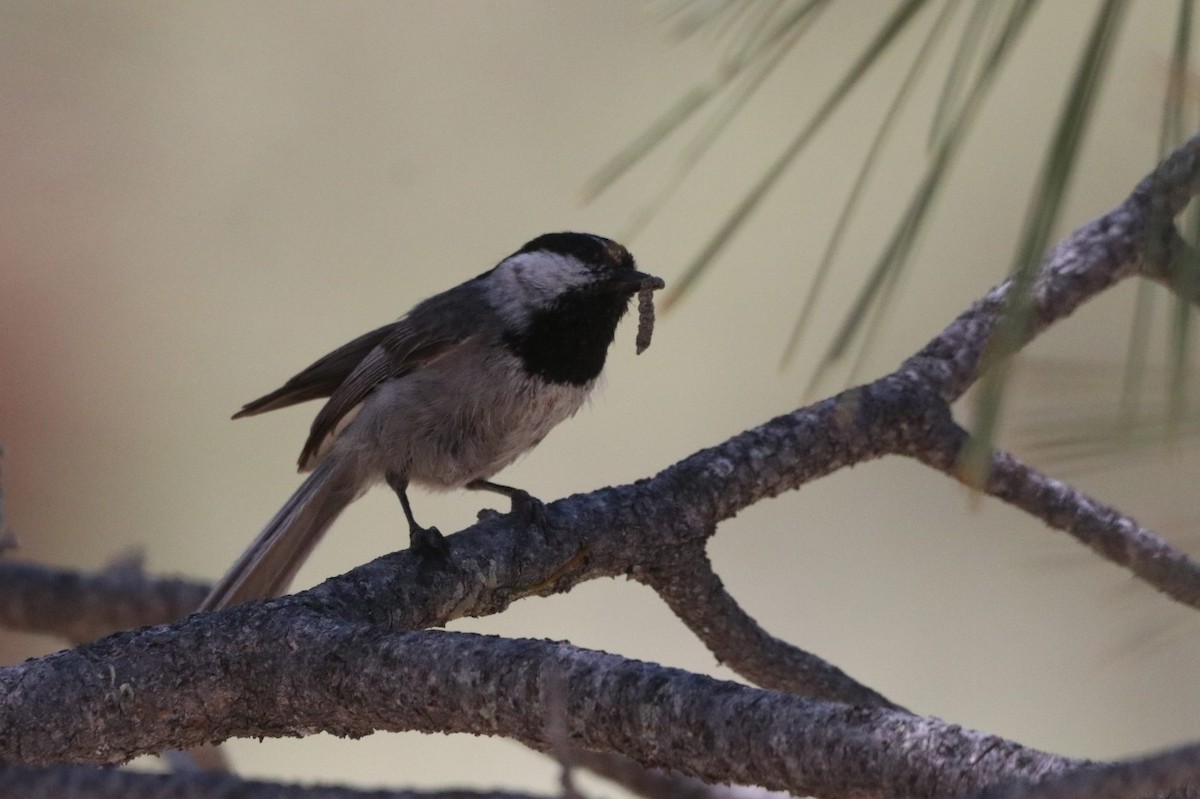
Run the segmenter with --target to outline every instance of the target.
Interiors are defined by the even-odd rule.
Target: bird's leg
[[[449,549],[444,537],[436,527],[423,528],[415,521],[409,501],[406,494],[408,483],[407,478],[392,472],[387,472],[385,478],[388,484],[397,495],[401,504],[409,526],[410,542],[411,548],[425,554],[445,557],[449,555]]]
[[[542,528],[546,527],[545,505],[539,500],[524,490],[491,482],[483,479],[478,479],[467,483],[465,487],[471,490],[485,490],[504,495],[510,498],[511,502],[510,513],[525,525],[532,525]]]

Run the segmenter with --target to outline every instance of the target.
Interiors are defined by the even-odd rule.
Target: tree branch
[[[646,768],[632,759],[619,755],[598,753],[580,749],[572,752],[573,763],[620,785],[630,791],[647,799],[790,799],[791,795],[755,787],[741,786],[711,785],[695,778],[679,773]]]
[[[1122,279],[1140,272],[1159,280],[1174,259],[1181,241],[1173,221],[1200,188],[1200,133],[1182,145],[1143,180],[1123,203],[1102,217],[1079,228],[1051,250],[1029,292],[1030,318],[1026,329],[1013,345],[1018,349],[1055,322],[1073,313],[1080,305]],[[898,370],[896,374],[908,374],[939,393],[948,404],[958,399],[980,376],[980,366],[986,350],[994,344],[992,334],[1006,306],[1013,283],[1010,279],[998,286],[961,315]],[[1006,353],[987,353],[997,357]]]
[[[263,604],[253,603],[220,613],[195,615],[173,625],[126,633],[0,671],[0,760],[35,765],[65,760],[99,763],[236,736],[301,735],[321,731],[354,738],[380,729],[503,735],[543,750],[550,746],[545,729],[556,681],[566,689],[565,723],[571,744],[586,749],[624,753],[646,765],[676,768],[714,782],[751,783],[804,795],[892,797],[900,785],[912,796],[973,791],[1013,775],[1036,777],[1070,768],[1075,762],[931,719],[883,709],[857,708],[765,691],[558,643],[502,639],[440,631],[386,633],[375,625],[334,622],[299,595]],[[637,708],[637,713],[613,713],[612,708]],[[178,680],[182,670],[193,677],[187,684]]]
[[[1020,779],[985,790],[976,795],[978,799],[1090,799],[1123,799],[1179,792],[1188,797],[1200,797],[1200,745],[1192,745],[1150,756],[1107,765],[1086,766],[1036,782]]]
[[[6,560],[0,562],[0,625],[7,629],[54,635],[76,643],[86,641],[121,630],[173,621],[195,609],[207,592],[207,586],[181,579],[149,577],[137,563],[122,563],[95,574],[84,573]]]
[[[671,609],[710,650],[717,660],[752,682],[764,688],[850,704],[903,710],[877,692],[859,683],[839,669],[816,656],[770,635],[742,609],[724,587],[703,550],[696,548],[667,570],[658,568],[639,570],[634,576],[655,590]]]
[[[206,773],[162,774],[86,766],[61,765],[48,767],[0,766],[0,797],[18,799],[543,799],[528,794],[494,791],[449,790],[424,792],[408,791],[357,790],[342,787],[285,785],[240,779],[231,775]]]

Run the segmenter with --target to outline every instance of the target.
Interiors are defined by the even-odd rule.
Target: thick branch
[[[352,738],[382,729],[503,735],[542,749],[549,747],[546,729],[556,691],[565,692],[565,724],[571,745],[594,750],[622,752],[647,765],[677,768],[711,781],[758,784],[795,793],[828,796],[924,796],[977,790],[1012,775],[1036,777],[1070,768],[1071,761],[938,721],[882,709],[857,708],[774,693],[561,644],[432,631],[389,634],[372,625],[335,623],[297,597],[193,617],[174,625],[120,635],[0,671],[0,760],[35,765],[65,760],[101,763],[226,737],[300,735],[322,730]],[[194,680],[179,684],[181,657]],[[637,708],[635,713],[613,713],[613,708]]]

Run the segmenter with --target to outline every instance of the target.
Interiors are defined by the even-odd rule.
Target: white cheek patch
[[[591,271],[575,257],[540,251],[512,256],[499,264],[492,273],[492,284],[489,288],[488,298],[505,322],[514,327],[523,327],[532,311],[549,306],[552,301],[567,290],[583,285],[593,279]]]

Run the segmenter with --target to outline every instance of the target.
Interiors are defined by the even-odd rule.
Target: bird
[[[314,419],[299,458],[299,469],[309,475],[205,598],[199,610],[214,610],[283,593],[313,548],[343,510],[374,485],[384,481],[398,497],[408,525],[411,548],[431,557],[448,557],[448,544],[436,527],[422,527],[414,517],[407,490],[411,484],[434,490],[468,489],[492,491],[509,497],[514,516],[525,523],[544,523],[542,503],[523,490],[489,481],[491,477],[542,441],[552,428],[574,415],[595,388],[620,321],[635,293],[643,298],[638,352],[648,343],[652,292],[664,288],[662,279],[639,271],[630,251],[611,239],[586,233],[562,232],[538,235],[486,272],[417,304],[399,320],[367,332],[316,361],[276,390],[244,405],[232,418],[247,417],[315,399],[328,398]]]

